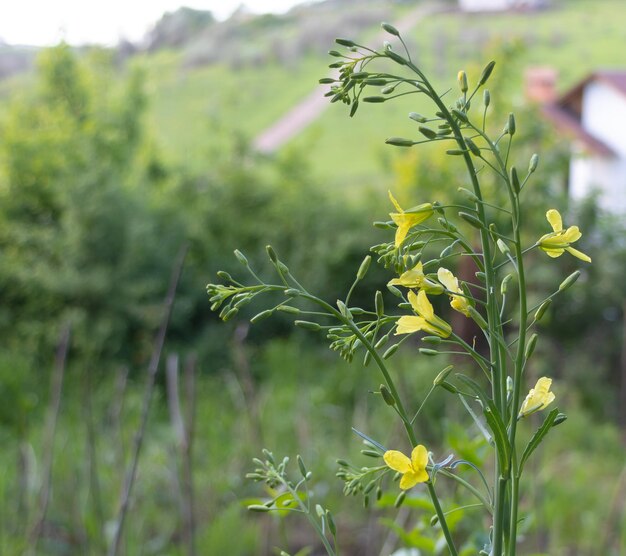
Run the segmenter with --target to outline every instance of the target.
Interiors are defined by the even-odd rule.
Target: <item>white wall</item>
[[[626,157],[626,96],[618,92],[613,88],[601,82],[591,82],[585,88],[583,93],[582,124],[583,128],[610,147],[622,157]],[[626,189],[623,194],[626,195]]]
[[[626,158],[613,158],[584,155],[579,152],[573,152],[570,167],[569,193],[571,198],[575,200],[583,199],[596,189],[599,193],[598,198],[599,207],[609,213],[626,215]]]

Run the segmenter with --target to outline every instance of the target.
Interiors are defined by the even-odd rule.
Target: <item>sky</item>
[[[10,44],[23,44],[39,46],[49,46],[64,40],[71,44],[96,43],[110,45],[116,44],[121,37],[134,41],[141,39],[150,26],[156,22],[165,11],[173,11],[183,5],[198,9],[211,10],[218,19],[227,18],[242,2],[252,11],[258,13],[274,12],[281,13],[304,0],[101,0],[0,0],[0,40]]]

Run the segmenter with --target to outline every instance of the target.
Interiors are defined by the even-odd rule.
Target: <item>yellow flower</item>
[[[398,451],[392,450],[385,452],[384,456],[384,460],[388,467],[403,474],[399,485],[401,489],[407,490],[415,486],[416,484],[428,481],[429,477],[426,468],[428,461],[428,453],[426,449],[423,445],[418,445],[413,449],[410,460],[405,454]]]
[[[451,332],[450,325],[434,314],[434,310],[424,290],[420,290],[418,294],[411,290],[408,294],[408,299],[413,309],[419,316],[403,316],[398,321],[395,335],[415,333],[419,330],[445,338],[449,336]]]
[[[546,217],[553,229],[552,233],[546,234],[539,239],[538,243],[539,247],[551,257],[555,258],[567,251],[574,256],[586,262],[591,262],[591,258],[585,254],[569,246],[579,239],[582,235],[577,226],[570,226],[567,230],[563,230],[562,218],[559,212],[555,209],[551,209],[546,212]]]
[[[428,293],[436,294],[441,293],[442,289],[439,285],[426,278],[423,272],[423,266],[421,262],[418,262],[416,266],[412,269],[404,272],[399,278],[392,279],[388,284],[391,285],[398,285],[410,288],[424,289]]]
[[[534,388],[530,390],[520,409],[519,417],[524,417],[547,407],[555,399],[555,395],[550,390],[552,379],[545,377],[541,377],[537,382]]]
[[[425,203],[411,209],[404,211],[393,196],[389,190],[389,197],[398,212],[390,213],[390,216],[397,226],[395,238],[395,248],[400,247],[406,236],[411,228],[419,224],[429,218],[434,213],[433,208],[431,203]]]
[[[442,267],[438,269],[437,275],[439,280],[445,287],[448,291],[451,298],[451,302],[450,304],[453,309],[463,314],[467,317],[470,317],[469,309],[470,305],[469,300],[465,297],[463,297],[464,292],[460,287],[457,278],[447,269]],[[455,294],[463,294],[461,295],[453,295]]]

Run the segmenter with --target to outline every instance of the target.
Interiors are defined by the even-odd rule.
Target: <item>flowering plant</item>
[[[404,50],[400,54],[387,42],[382,50],[374,50],[347,39],[336,39],[348,52],[331,51],[340,76],[320,80],[331,85],[328,96],[349,106],[352,117],[363,104],[387,102],[405,94],[422,94],[432,101],[434,115],[409,114],[417,124],[418,139],[392,137],[385,142],[400,147],[442,142],[452,146],[445,152],[464,163],[472,190],[458,188],[468,200],[467,206],[443,205],[432,199],[419,199],[415,207],[403,209],[392,194],[390,220],[375,224],[393,233],[391,240],[371,248],[379,263],[396,274],[386,287],[398,300],[399,312],[387,312],[381,290],[376,293],[372,310],[351,306],[351,293],[368,272],[373,256],[366,256],[345,299],[330,304],[301,285],[269,245],[266,251],[279,279],[273,284],[260,279],[241,252],[234,252],[252,278],[253,284],[245,285],[225,273],[217,273],[226,283],[207,286],[212,306],[225,321],[235,316],[241,307],[260,294],[279,293],[279,302],[250,319],[254,324],[278,311],[296,315],[295,326],[325,333],[332,349],[348,360],[363,352],[365,366],[374,361],[384,381],[378,390],[383,401],[394,411],[405,430],[411,457],[361,433],[372,457],[382,457],[384,465],[357,469],[341,459],[338,476],[344,480],[346,494],[380,492],[386,475],[400,478],[397,506],[402,503],[408,490],[425,484],[450,555],[457,556],[459,541],[451,531],[435,487],[439,475],[468,490],[489,517],[488,541],[480,549],[480,555],[515,556],[518,543],[520,481],[526,461],[552,428],[567,418],[553,408],[529,440],[518,437],[518,421],[549,406],[555,399],[550,378],[542,377],[531,390],[525,372],[539,337],[530,331],[544,314],[553,296],[569,288],[579,276],[579,270],[567,277],[549,297],[533,307],[528,306],[524,255],[536,247],[555,258],[567,251],[587,263],[591,259],[570,246],[582,236],[576,225],[563,231],[561,216],[554,208],[546,212],[553,230],[527,248],[523,245],[520,206],[524,191],[538,165],[538,155],[531,156],[525,177],[509,162],[517,122],[511,113],[499,135],[492,137],[485,129],[491,94],[484,88],[494,69],[494,62],[488,63],[471,91],[465,71],[458,72],[459,96],[449,104],[435,89],[425,74],[414,63],[396,28],[385,23],[382,28],[399,41]],[[451,364],[440,372],[432,385],[450,392],[468,412],[493,449],[493,481],[488,481],[479,467],[451,456],[440,461],[418,441],[416,426],[388,364],[402,343],[417,331],[426,334],[421,340],[431,346],[418,349],[423,356],[436,356],[443,353],[462,353],[470,358],[477,372],[455,372]],[[281,489],[267,503],[250,506],[255,512],[290,509],[306,514],[320,536],[328,554],[337,554],[336,529],[331,513],[319,505],[312,511],[307,483],[312,476],[298,457],[301,479],[289,479],[287,458],[278,464],[267,450],[250,477]],[[436,314],[429,296],[448,295],[452,309],[474,322],[485,340],[486,351],[479,350],[473,341],[455,331],[454,326]],[[485,197],[481,182],[482,172],[492,172],[509,198],[506,204]],[[447,267],[460,258],[470,258],[476,267],[475,282],[455,276]],[[470,465],[481,478],[478,487],[455,472],[461,463]],[[426,259],[435,243],[446,244],[438,257]],[[382,62],[394,63],[396,72],[370,69]],[[374,87],[382,89],[379,95],[367,94]],[[496,216],[507,225],[495,225]],[[449,346],[461,351],[441,351]],[[516,316],[508,314],[515,305]]]

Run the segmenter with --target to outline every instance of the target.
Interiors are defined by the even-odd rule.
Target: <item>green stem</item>
[[[446,521],[445,516],[434,488],[434,485],[430,479],[426,484],[437,515],[451,556],[459,556]]]

